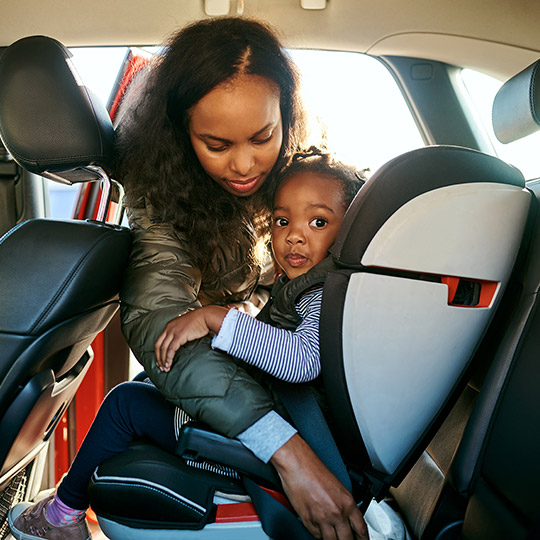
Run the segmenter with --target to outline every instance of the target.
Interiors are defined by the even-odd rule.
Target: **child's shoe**
[[[34,504],[26,503],[20,503],[16,505],[9,511],[8,520],[12,535],[18,540],[32,540],[37,538],[43,540],[91,540],[92,537],[87,525],[84,515],[78,520],[68,525],[58,526],[54,525],[47,520],[46,515],[46,508],[54,500],[54,494]]]

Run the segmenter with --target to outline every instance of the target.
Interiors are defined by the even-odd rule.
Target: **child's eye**
[[[288,221],[287,219],[280,217],[274,219],[274,222],[277,227],[283,227],[287,226],[289,222]]]
[[[321,228],[325,227],[328,223],[328,221],[324,218],[315,218],[311,221],[310,225],[316,228]]]

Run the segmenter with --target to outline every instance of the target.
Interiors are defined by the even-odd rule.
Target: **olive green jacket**
[[[274,408],[269,393],[251,377],[243,367],[226,355],[210,347],[210,337],[188,343],[177,352],[171,370],[167,373],[158,369],[153,346],[169,320],[187,311],[208,303],[225,304],[247,300],[251,297],[259,281],[259,268],[249,268],[248,254],[233,246],[224,246],[212,262],[214,270],[212,276],[206,276],[191,258],[183,235],[154,217],[151,207],[129,210],[129,220],[133,236],[132,252],[121,290],[121,310],[122,330],[130,347],[152,381],[167,399],[183,409],[188,414],[226,436],[234,437]]]

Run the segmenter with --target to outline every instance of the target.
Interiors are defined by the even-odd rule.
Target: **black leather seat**
[[[97,333],[105,328],[119,306],[118,293],[123,272],[130,251],[131,237],[128,229],[96,221],[32,219],[13,227],[0,241],[0,471],[0,490],[5,494],[13,490],[12,479],[30,475],[38,455],[46,451],[50,436],[75,393],[93,358],[90,345]],[[113,154],[114,132],[106,111],[77,81],[69,61],[69,52],[55,40],[40,36],[19,40],[5,51],[0,61],[0,134],[3,144],[19,165],[34,173],[65,182],[108,180],[103,168],[108,166]],[[17,499],[35,496],[35,485],[17,492]],[[6,513],[13,501],[6,499],[4,503]]]

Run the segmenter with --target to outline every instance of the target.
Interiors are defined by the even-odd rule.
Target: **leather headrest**
[[[60,174],[70,181],[82,181],[89,179],[75,170],[89,165],[97,165],[107,169],[113,156],[114,132],[110,118],[105,108],[80,81],[70,60],[71,54],[62,44],[51,38],[43,36],[33,36],[19,40],[6,49],[0,61],[0,136],[7,150],[20,165],[32,172],[39,174],[46,172],[59,173],[72,170],[74,174]]]
[[[540,129],[540,77],[539,72],[540,60],[533,64],[510,79],[502,86],[496,96],[493,104],[492,117],[494,132],[499,141],[503,143],[509,143],[531,134]]]

